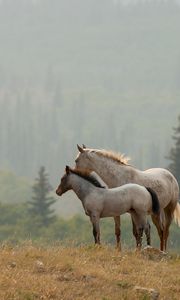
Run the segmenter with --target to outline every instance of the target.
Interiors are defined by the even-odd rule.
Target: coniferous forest
[[[66,164],[73,166],[77,152],[76,143],[85,144],[89,147],[111,149],[131,157],[131,163],[141,169],[156,167],[172,168],[171,163],[179,149],[174,150],[173,128],[178,128],[178,117],[180,113],[180,41],[179,37],[180,19],[180,1],[150,1],[76,0],[52,0],[0,0],[0,201],[1,205],[0,220],[0,241],[8,238],[16,240],[28,238],[50,237],[65,239],[71,237],[76,240],[82,231],[82,241],[91,240],[91,229],[85,219],[74,215],[83,212],[80,204],[71,193],[61,199],[56,197],[54,192],[64,171]],[[52,189],[49,196],[52,201],[51,209],[54,217],[51,225],[38,231],[36,225],[40,220],[37,215],[36,223],[31,221],[29,204],[33,198],[33,187],[41,166],[47,171]],[[113,226],[108,223],[104,225],[105,241],[114,242]],[[173,224],[171,244],[175,248],[180,248],[178,240],[178,228]],[[125,227],[127,222],[127,231],[131,233],[131,223],[125,219]],[[111,227],[112,234],[108,233]],[[66,220],[67,215],[70,219]]]

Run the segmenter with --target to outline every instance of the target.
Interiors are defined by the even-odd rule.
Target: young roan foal
[[[104,187],[97,179],[97,178],[90,173],[75,169],[72,169],[66,165],[65,173],[56,191],[57,195],[61,196],[65,192],[72,189],[81,201],[86,214],[89,216],[93,226],[93,232],[95,243],[100,244],[100,235],[99,218],[118,216],[127,212],[131,214],[138,234],[137,241],[137,248],[141,249],[142,243],[143,231],[149,229],[150,231],[147,221],[147,214],[153,214],[158,217],[160,212],[159,203],[156,193],[152,189],[141,186],[137,184],[126,184],[120,187],[109,189]]]

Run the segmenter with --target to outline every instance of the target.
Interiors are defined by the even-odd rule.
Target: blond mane
[[[130,159],[130,158],[125,156],[124,154],[118,153],[115,152],[110,150],[106,150],[102,149],[103,150],[95,150],[95,152],[99,155],[109,158],[115,161],[116,161],[121,164],[128,165],[128,163]]]

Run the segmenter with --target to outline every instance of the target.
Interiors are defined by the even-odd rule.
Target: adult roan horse
[[[116,187],[129,183],[134,183],[152,188],[157,194],[160,204],[161,218],[155,218],[152,214],[152,220],[157,228],[160,239],[160,250],[166,250],[169,231],[169,227],[172,221],[173,217],[180,227],[180,204],[178,203],[179,195],[179,187],[175,178],[168,170],[160,168],[154,168],[143,171],[137,169],[128,163],[128,159],[122,155],[111,151],[94,149],[86,148],[85,146],[81,147],[77,144],[79,152],[75,161],[76,163],[76,168],[92,170],[96,172],[102,179],[110,189]],[[115,223],[115,231],[117,243],[117,247],[121,248],[120,239],[120,216],[114,217]],[[137,237],[136,227],[132,218],[133,230],[134,237]],[[162,229],[161,223],[164,225]]]
[[[81,201],[86,214],[89,216],[93,226],[93,232],[95,243],[100,244],[100,234],[99,219],[106,217],[114,217],[129,212],[133,220],[137,235],[137,248],[141,250],[142,243],[143,231],[146,229],[150,230],[149,225],[147,222],[147,214],[152,214],[155,218],[159,218],[160,210],[159,202],[156,193],[152,189],[141,186],[141,185],[129,183],[119,187],[110,189],[106,188],[89,172],[81,171],[76,169],[72,169],[66,165],[66,172],[62,178],[59,186],[56,191],[57,195],[61,196],[64,193],[72,189]]]

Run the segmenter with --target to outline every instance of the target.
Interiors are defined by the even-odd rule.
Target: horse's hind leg
[[[173,209],[172,211],[171,207],[168,207],[164,209],[165,217],[165,219],[166,223],[165,221],[164,236],[164,247],[166,251],[167,248],[167,242],[169,234],[169,228],[173,219]]]
[[[164,212],[162,209],[161,214],[161,219],[160,216],[152,215],[151,214],[152,220],[157,229],[160,240],[160,250],[163,251],[164,249],[164,221],[165,223],[164,216]]]
[[[117,245],[117,249],[121,251],[121,243],[120,238],[121,234],[120,225],[120,216],[116,216],[115,218],[114,216],[115,228],[115,232]]]

